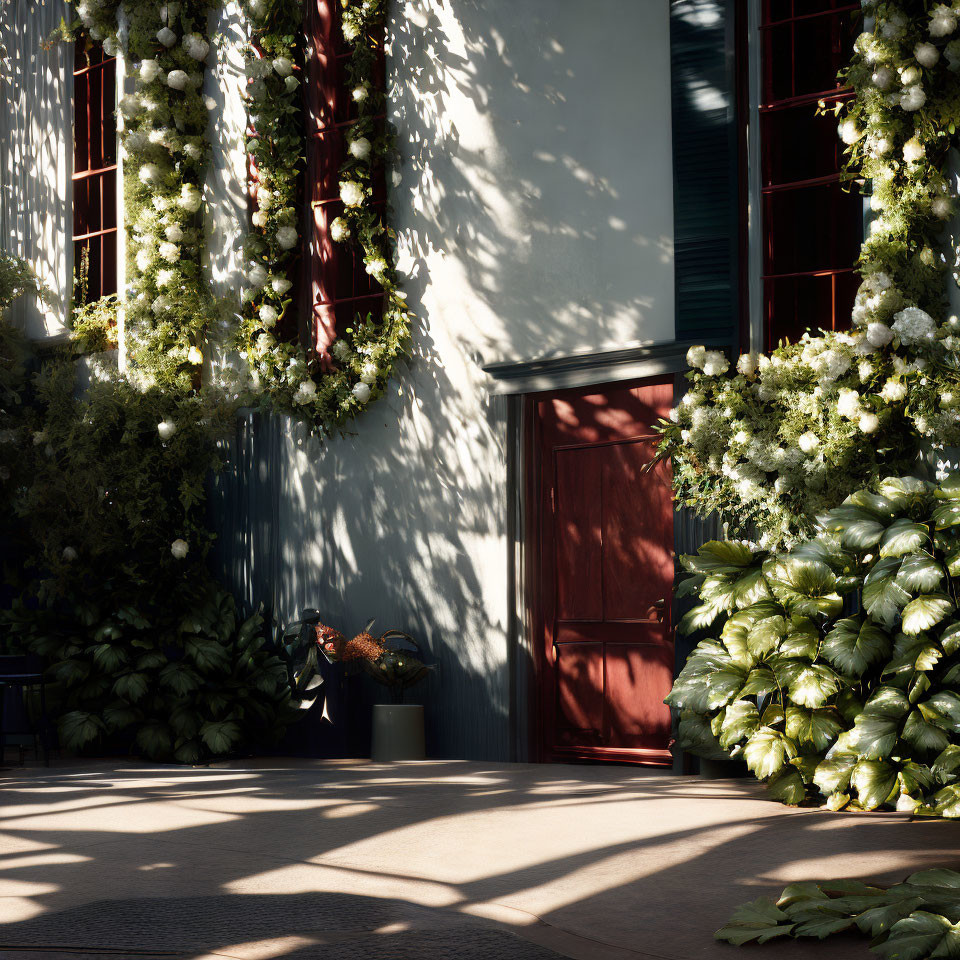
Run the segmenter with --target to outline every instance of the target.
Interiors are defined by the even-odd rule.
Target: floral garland
[[[393,263],[392,233],[371,206],[373,171],[390,158],[393,142],[376,119],[385,109],[385,94],[372,82],[379,40],[385,22],[386,0],[341,0],[343,36],[352,51],[345,70],[359,116],[347,135],[347,157],[340,170],[340,195],[345,211],[331,225],[331,238],[338,243],[360,243],[367,271],[385,291],[382,320],[359,316],[331,347],[333,362],[322,367],[321,359],[294,340],[276,336],[277,325],[296,330],[292,309],[290,273],[298,250],[297,194],[304,140],[299,109],[299,36],[302,32],[303,8],[301,0],[247,0],[246,9],[252,29],[246,60],[251,128],[247,143],[248,155],[257,175],[256,208],[246,246],[250,287],[244,291],[238,344],[249,365],[253,392],[325,433],[344,424],[382,394],[407,341],[411,318]]]
[[[946,263],[939,251],[945,221],[953,214],[957,201],[948,178],[948,154],[960,116],[960,44],[958,8],[912,0],[870,2],[863,7],[871,21],[856,42],[852,63],[840,76],[854,87],[855,98],[835,109],[848,156],[845,172],[847,180],[872,183],[871,206],[876,215],[857,266],[862,277],[849,333],[818,331],[763,355],[745,353],[731,372],[725,355],[696,346],[688,353],[690,389],[662,429],[661,455],[673,457],[677,498],[703,515],[716,511],[742,529],[754,524],[768,547],[788,544],[811,531],[816,516],[877,476],[914,470],[922,446],[960,443],[960,320],[946,316]]]

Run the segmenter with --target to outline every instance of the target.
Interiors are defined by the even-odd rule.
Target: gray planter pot
[[[373,706],[373,719],[371,759],[375,761],[421,760],[425,759],[423,706],[419,705],[398,705],[378,704]]]

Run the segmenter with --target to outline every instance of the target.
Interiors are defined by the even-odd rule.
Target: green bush
[[[682,632],[709,628],[709,636],[691,653],[666,702],[680,710],[680,745],[700,755],[740,757],[777,799],[790,804],[825,801],[830,808],[873,809],[887,805],[925,815],[960,816],[960,622],[957,612],[957,580],[960,570],[960,481],[936,486],[915,478],[889,479],[856,493],[820,518],[821,535],[783,554],[770,554],[740,542],[710,542],[682,563],[694,575],[682,584],[681,593],[698,592],[700,601],[680,622]]]

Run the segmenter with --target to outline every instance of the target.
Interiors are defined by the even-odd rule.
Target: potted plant
[[[392,703],[374,705],[373,714],[371,757],[374,761],[420,760],[425,758],[423,706],[403,703],[404,691],[422,679],[434,667],[424,664],[419,644],[413,637],[394,628],[376,637],[370,633],[374,621],[370,620],[362,631],[349,640],[338,630],[320,623],[316,625],[316,640],[319,650],[329,662],[357,666],[390,690]]]

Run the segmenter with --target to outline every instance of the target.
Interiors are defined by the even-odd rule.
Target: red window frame
[[[72,182],[72,206],[75,279],[77,286],[73,293],[78,302],[90,302],[117,292],[117,253],[118,231],[117,190],[116,58],[105,54],[102,45],[82,35],[75,43],[74,82],[74,152]],[[87,263],[87,289],[82,289],[81,264]]]
[[[311,318],[311,342],[323,365],[330,365],[329,347],[347,329],[358,313],[378,320],[382,317],[384,297],[382,288],[366,271],[361,248],[355,243],[334,243],[329,227],[344,208],[339,196],[339,170],[345,156],[346,134],[358,116],[348,83],[347,65],[351,54],[342,37],[340,9],[336,0],[310,0],[307,16],[308,55],[306,62],[307,188],[310,210],[307,243],[308,282],[305,286],[307,313]],[[382,170],[373,171],[373,206],[382,211],[385,206],[385,178]],[[377,73],[372,82],[383,89],[385,71],[382,41],[377,46]]]
[[[763,0],[759,30],[761,78],[759,113],[761,221],[763,253],[761,273],[764,349],[772,349],[782,337],[795,341],[806,328],[847,329],[858,279],[853,269],[862,240],[862,201],[856,190],[847,192],[841,189],[843,150],[832,115],[815,116],[818,101],[830,106],[853,97],[850,87],[841,87],[835,79],[837,69],[849,60],[857,30],[853,14],[861,5],[844,0]]]

